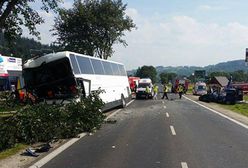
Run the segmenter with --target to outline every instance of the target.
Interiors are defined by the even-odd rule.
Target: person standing
[[[180,84],[178,88],[179,96],[180,100],[184,91],[184,89],[182,85]]]
[[[163,100],[166,96],[166,99],[168,99],[167,93],[168,91],[168,87],[166,86],[166,82],[163,87],[163,94],[162,98]]]
[[[158,91],[158,87],[155,83],[153,89],[154,92],[154,96],[153,99],[157,100]]]
[[[150,91],[149,86],[146,86],[145,93],[146,91],[146,99],[150,98],[149,97]]]

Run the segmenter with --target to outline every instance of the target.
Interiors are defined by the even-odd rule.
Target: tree
[[[211,78],[215,76],[224,76],[228,78],[230,77],[230,74],[227,72],[220,71],[222,72],[217,71],[215,72],[211,72],[209,75],[210,79]]]
[[[57,16],[55,20],[54,31],[55,31],[54,35],[58,36],[56,43],[60,45],[63,49],[98,57],[105,59],[109,58],[113,53],[113,44],[120,43],[125,46],[128,44],[120,37],[124,36],[124,31],[131,31],[131,29],[136,27],[131,18],[125,15],[126,5],[123,4],[121,0],[84,0],[83,2],[80,0],[76,0],[74,4],[72,9],[60,9],[58,17]]]
[[[152,66],[142,66],[140,69],[140,67],[137,69],[136,76],[142,78],[150,78],[153,82],[154,84],[157,80],[156,79],[157,73],[156,69]]]
[[[247,82],[248,80],[248,73],[246,73],[242,70],[238,70],[240,71],[236,71],[232,73],[231,73],[233,81],[238,82]]]
[[[37,11],[33,8],[31,3],[34,3],[38,1],[34,0],[1,0],[0,3],[0,31],[4,33],[4,37],[9,41],[14,39],[22,34],[22,26],[27,27],[31,35],[37,36],[38,38],[39,34],[39,33],[36,29],[36,25],[38,25],[44,22],[43,18],[41,17]],[[58,4],[62,0],[41,0],[42,5],[41,9],[47,12],[50,10],[56,11]]]
[[[159,75],[161,82],[161,83],[165,84],[163,83],[169,83],[169,81],[172,81],[175,77],[176,79],[177,74],[175,73],[166,73],[164,72],[160,74]]]

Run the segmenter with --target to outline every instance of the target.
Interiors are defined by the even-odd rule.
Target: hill
[[[166,67],[162,66],[157,66],[156,69],[158,73],[158,74],[164,72],[170,73],[171,72],[175,73],[181,76],[189,76],[196,70],[206,70],[207,73],[219,71],[226,72],[232,72],[240,70],[242,70],[246,72],[248,72],[248,66],[245,65],[245,61],[243,60],[233,60],[235,61],[230,61],[219,63],[215,65],[209,65],[204,67],[192,66],[179,66],[175,67],[169,66]],[[129,73],[127,74],[131,75],[135,73],[136,71],[137,70],[132,70],[127,72]]]
[[[2,33],[0,33],[0,54],[8,56],[18,57],[23,59],[24,60],[31,58],[33,54],[37,54],[38,51],[44,50],[44,51],[46,50],[50,52],[52,52],[51,46],[42,44],[36,40],[23,37],[20,37],[18,38],[12,43],[11,44],[7,42],[4,38]]]

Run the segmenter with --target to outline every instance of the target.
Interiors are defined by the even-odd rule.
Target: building
[[[216,76],[212,78],[208,81],[208,85],[210,89],[211,87],[213,90],[217,90],[219,93],[219,91],[227,86],[229,81],[227,78],[228,77],[222,76]]]

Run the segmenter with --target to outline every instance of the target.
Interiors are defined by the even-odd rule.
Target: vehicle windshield
[[[141,88],[146,88],[148,86],[149,88],[150,84],[148,83],[139,83],[138,87]]]
[[[199,85],[198,88],[198,90],[206,90],[206,86],[202,85]]]
[[[70,96],[72,95],[72,91],[75,90],[76,82],[72,73],[69,60],[66,58],[60,60],[54,61],[50,63],[44,64],[39,67],[35,68],[31,68],[25,69],[23,71],[23,75],[24,77],[27,90],[35,91],[35,93],[38,97],[45,98],[52,98],[57,97],[61,95],[65,96],[66,95]]]

